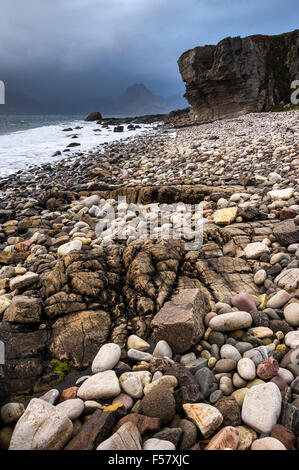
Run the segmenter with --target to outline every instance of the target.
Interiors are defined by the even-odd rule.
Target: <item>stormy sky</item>
[[[184,87],[178,71],[177,60],[183,52],[198,45],[213,44],[228,36],[245,36],[258,33],[277,34],[296,29],[299,12],[298,0],[18,0],[0,0],[0,79],[4,80],[8,89],[23,93],[37,100],[60,100],[64,101],[78,99],[109,98],[120,95],[129,86],[135,83],[143,83],[156,94],[164,96],[184,93]]]

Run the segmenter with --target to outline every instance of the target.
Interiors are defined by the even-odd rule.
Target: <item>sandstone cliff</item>
[[[252,112],[266,111],[277,105],[289,103],[292,91],[290,86],[292,81],[299,78],[299,29],[295,31],[275,36],[256,35],[243,38],[237,37],[224,39],[216,45],[207,45],[203,47],[197,47],[182,54],[178,61],[179,69],[183,79],[186,83],[186,91],[185,96],[195,111],[198,120],[202,121],[232,117]]]

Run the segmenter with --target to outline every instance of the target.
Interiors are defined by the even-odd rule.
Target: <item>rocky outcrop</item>
[[[292,91],[290,86],[292,81],[299,78],[299,60],[298,56],[299,30],[275,36],[255,35],[243,38],[239,37],[225,38],[216,45],[207,45],[203,47],[197,47],[182,54],[178,61],[179,69],[183,79],[186,83],[186,91],[185,96],[197,115],[198,121],[205,121],[223,118],[228,118],[252,112],[266,111],[277,105],[289,103]]]

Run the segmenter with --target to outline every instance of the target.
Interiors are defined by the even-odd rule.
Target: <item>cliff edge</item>
[[[203,47],[197,47],[182,54],[178,61],[179,70],[186,85],[185,97],[193,108],[199,121],[203,121],[234,117],[251,112],[266,111],[277,105],[290,103],[291,90],[291,82],[299,78],[299,30],[274,36],[256,35],[243,38],[239,37],[225,38],[216,45],[207,45]]]

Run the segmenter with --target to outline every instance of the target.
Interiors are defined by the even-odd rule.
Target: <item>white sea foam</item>
[[[38,165],[49,162],[56,162],[75,153],[82,152],[86,152],[94,149],[106,142],[110,142],[135,136],[145,132],[154,127],[153,125],[140,125],[141,128],[133,131],[127,131],[127,125],[124,126],[124,132],[120,133],[113,132],[114,126],[109,126],[109,130],[93,122],[88,122],[77,120],[57,125],[49,125],[32,129],[16,132],[6,135],[0,135],[0,177],[4,177],[17,171],[27,169],[31,166]],[[70,152],[63,153],[69,143],[78,142],[82,145],[70,148]],[[53,154],[60,149],[62,156],[53,157]],[[69,132],[63,132],[63,128],[74,128]],[[78,139],[71,139],[74,134],[78,135]],[[82,129],[73,129],[78,126],[82,126]],[[94,129],[101,129],[101,132],[95,132]]]

